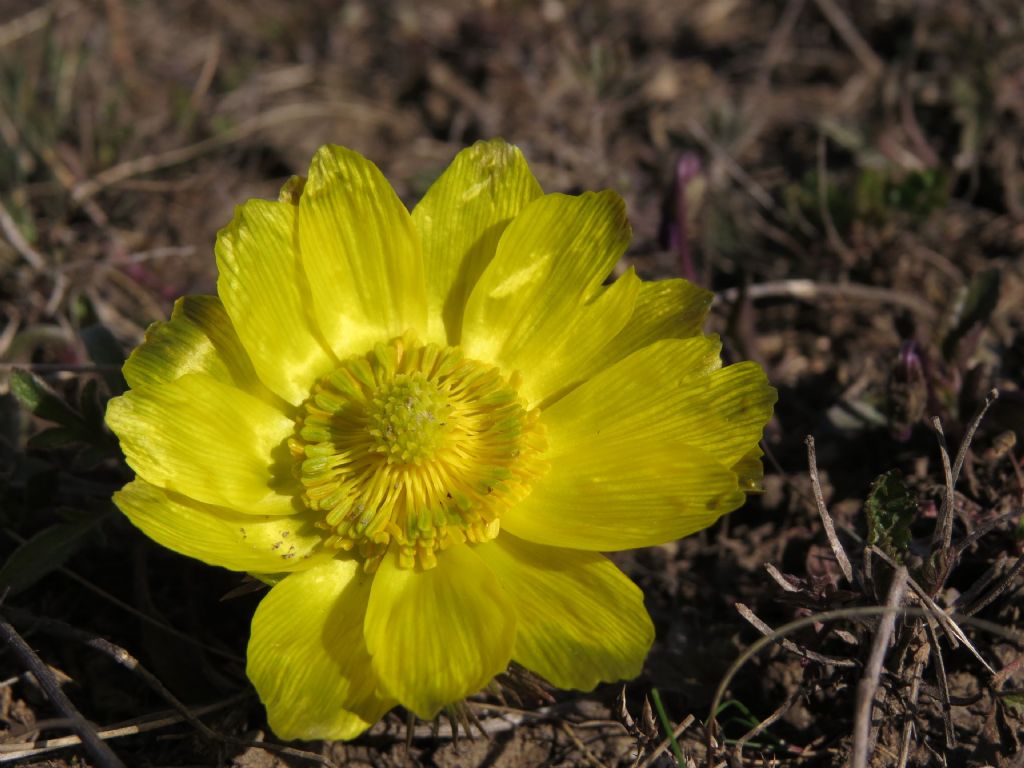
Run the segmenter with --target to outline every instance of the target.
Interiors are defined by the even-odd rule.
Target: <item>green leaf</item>
[[[46,429],[32,436],[28,441],[28,448],[35,450],[48,450],[64,448],[70,445],[83,442],[84,438],[83,431],[80,427],[67,427],[59,426]]]
[[[1008,693],[1000,697],[1003,703],[1018,717],[1024,717],[1024,694],[1020,693]]]
[[[902,181],[891,183],[888,192],[889,201],[894,207],[918,217],[922,218],[935,211],[944,208],[948,202],[948,181],[946,173],[939,169],[926,169],[921,171],[909,173]]]
[[[84,520],[73,522],[59,523],[42,530],[15,550],[0,570],[0,592],[8,588],[15,593],[30,587],[42,578],[60,567],[77,551],[82,547],[93,528],[101,522],[104,516],[96,515]]]
[[[116,455],[111,446],[105,441],[99,441],[95,444],[83,446],[75,455],[72,460],[72,469],[78,472],[89,473],[96,469]]]
[[[274,586],[285,578],[289,574],[285,572],[286,573],[249,573],[250,576],[260,581],[269,586]]]
[[[121,370],[125,360],[124,350],[111,331],[105,326],[101,324],[94,324],[81,329],[81,337],[85,346],[90,359],[100,368],[101,375],[112,395],[119,395],[125,391],[126,385]]]
[[[877,546],[894,559],[901,560],[911,538],[910,528],[918,509],[917,501],[903,482],[902,473],[898,470],[892,470],[879,476],[872,484],[865,506],[868,524],[868,544]]]
[[[8,479],[13,475],[20,451],[22,411],[18,402],[10,393],[0,395],[0,498],[4,497],[5,486]]]
[[[89,378],[84,384],[79,395],[79,409],[84,421],[90,426],[90,431],[97,435],[103,432],[104,406],[101,401],[97,379]]]
[[[47,384],[40,378],[31,372],[15,368],[11,373],[10,390],[23,406],[39,417],[67,427],[82,428],[84,424],[79,414],[75,411]]]

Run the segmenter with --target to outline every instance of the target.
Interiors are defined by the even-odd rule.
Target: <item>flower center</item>
[[[396,374],[391,382],[383,385],[373,399],[369,417],[370,433],[374,438],[373,450],[384,455],[389,464],[411,464],[421,465],[435,456],[442,449],[450,431],[446,420],[452,410],[446,393],[420,371]]]
[[[317,382],[302,408],[290,446],[303,487],[306,506],[320,512],[328,546],[357,552],[371,572],[393,544],[401,567],[435,567],[436,553],[457,542],[481,543],[498,535],[500,513],[529,494],[532,481],[547,470],[541,456],[547,445],[537,409],[527,410],[517,391],[517,380],[506,380],[495,366],[464,358],[459,348],[420,345],[408,334],[362,356],[352,357]]]

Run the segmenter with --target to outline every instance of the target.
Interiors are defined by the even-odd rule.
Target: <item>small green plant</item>
[[[868,526],[868,544],[878,547],[895,560],[901,561],[912,537],[910,527],[916,515],[918,506],[916,500],[907,487],[899,470],[892,470],[879,476],[872,485],[865,505],[865,509]]]

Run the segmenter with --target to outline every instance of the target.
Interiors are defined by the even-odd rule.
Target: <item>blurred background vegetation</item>
[[[901,623],[881,684],[872,736],[879,764],[1020,765],[1020,750],[1021,441],[1024,431],[1024,8],[1018,0],[452,0],[444,2],[177,0],[0,0],[0,590],[0,612],[35,650],[78,709],[102,729],[127,724],[107,741],[127,765],[303,765],[312,761],[372,765],[671,765],[705,758],[704,720],[722,673],[760,631],[734,607],[740,601],[771,625],[842,605],[879,605],[900,561],[936,606],[969,612],[998,629],[969,635],[976,654],[921,619]],[[325,142],[345,144],[375,160],[410,207],[462,146],[495,135],[519,144],[548,192],[612,187],[625,196],[635,234],[627,259],[646,279],[685,275],[719,293],[710,328],[723,334],[728,357],[759,360],[781,393],[768,433],[765,492],[710,532],[677,544],[617,558],[644,589],[660,636],[643,678],[628,685],[546,699],[530,687],[479,714],[489,738],[457,744],[420,723],[408,735],[398,714],[354,745],[305,745],[306,756],[263,750],[267,725],[243,674],[248,621],[259,594],[244,578],[161,551],[120,518],[108,499],[131,476],[101,418],[106,400],[125,387],[118,371],[125,355],[182,293],[214,293],[213,239],[239,202],[269,196]],[[824,664],[774,645],[733,678],[710,759],[745,764],[843,764],[854,743],[854,699],[878,622],[866,620],[804,631],[800,643],[851,665]],[[0,759],[65,767],[100,759],[81,745],[34,755],[34,740],[74,735],[10,645],[0,647]],[[824,496],[857,573],[846,579],[823,533],[802,441],[813,433]],[[966,452],[956,494],[949,494],[931,417],[940,417],[953,457],[990,389],[1001,392]],[[127,668],[98,636],[137,657],[153,679]],[[953,540],[932,546],[934,528],[948,518]]]

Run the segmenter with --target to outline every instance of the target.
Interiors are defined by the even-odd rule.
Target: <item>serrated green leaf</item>
[[[67,427],[83,427],[82,417],[75,411],[47,384],[40,378],[31,372],[16,368],[11,371],[10,382],[11,392],[23,406],[39,417]]]
[[[916,500],[904,483],[902,473],[898,470],[892,470],[879,476],[872,484],[865,506],[868,524],[868,544],[877,546],[894,559],[901,560],[909,544],[911,537],[910,527],[916,515],[918,506]]]
[[[86,520],[68,523],[59,523],[42,530],[15,550],[0,570],[0,592],[8,588],[14,593],[24,590],[64,564],[85,542],[92,529],[102,520],[102,516],[95,516]]]

